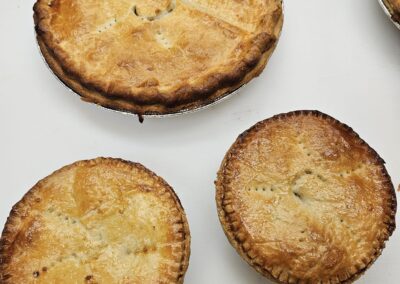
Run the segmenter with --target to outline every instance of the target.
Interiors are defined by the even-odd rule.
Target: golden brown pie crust
[[[384,3],[385,5],[388,9],[392,17],[393,21],[394,21],[400,24],[400,0],[384,0]]]
[[[171,187],[162,179],[141,165],[117,159],[99,158],[94,160],[80,161],[59,170],[38,183],[13,207],[4,229],[0,243],[0,283],[164,283],[183,283],[184,275],[187,270],[190,252],[190,234],[185,214],[178,198]]]
[[[224,230],[230,242],[244,259],[261,274],[279,283],[350,283],[357,279],[380,255],[386,241],[395,229],[396,197],[392,182],[379,155],[350,128],[331,117],[316,111],[298,111],[285,114],[281,114],[260,122],[239,136],[226,155],[218,173],[216,198],[219,217]]]
[[[45,59],[58,77],[85,100],[110,108],[141,114],[167,114],[200,107],[220,99],[261,73],[276,45],[282,26],[283,17],[281,0],[256,0],[252,5],[234,0],[176,0],[154,1],[109,0],[100,2],[93,0],[38,0],[34,7],[34,16],[38,41]],[[151,15],[155,12],[160,14],[159,18],[149,20],[142,15]],[[168,13],[162,8],[173,4],[173,9]]]

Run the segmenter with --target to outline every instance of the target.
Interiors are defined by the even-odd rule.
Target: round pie
[[[390,14],[393,21],[399,25],[400,28],[400,0],[383,0],[383,2]]]
[[[242,257],[261,274],[279,283],[318,283],[323,284],[350,283],[359,277],[380,255],[386,241],[395,229],[396,197],[392,183],[384,165],[384,161],[349,127],[326,115],[316,111],[299,111],[279,115],[258,123],[240,136],[226,154],[218,174],[216,195],[219,217],[228,239]]]
[[[1,238],[0,247],[0,283],[155,283],[183,283],[184,275],[187,269],[190,251],[190,234],[184,211],[178,198],[171,187],[162,179],[141,165],[117,159],[100,158],[93,160],[81,161],[65,167],[39,182],[12,209]]]
[[[37,37],[41,50],[50,67],[59,78],[86,101],[92,102],[108,108],[140,114],[169,114],[197,108],[211,103],[227,95],[260,74],[266,64],[276,45],[282,26],[282,0],[274,0],[239,1],[235,0],[76,0],[38,0],[34,7],[34,15]]]

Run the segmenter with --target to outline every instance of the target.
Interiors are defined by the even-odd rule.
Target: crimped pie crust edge
[[[225,168],[229,161],[235,154],[235,152],[252,139],[252,134],[262,128],[270,122],[283,119],[294,116],[313,116],[323,120],[327,120],[344,130],[356,139],[362,144],[366,146],[369,152],[380,165],[382,176],[385,180],[384,184],[386,185],[387,193],[390,197],[386,209],[386,216],[390,218],[390,222],[386,224],[387,234],[385,238],[381,241],[379,250],[371,257],[371,261],[363,268],[349,278],[339,282],[342,284],[352,283],[360,277],[376,260],[380,255],[385,246],[385,242],[389,239],[396,227],[395,221],[395,217],[397,209],[397,203],[395,190],[390,177],[384,165],[384,161],[375,150],[370,147],[352,128],[330,116],[321,112],[314,110],[302,110],[279,114],[259,122],[238,136],[238,137],[227,152],[222,162],[217,175],[217,179],[215,183],[216,189],[216,199],[218,216],[224,232],[231,244],[243,259],[258,272],[267,278],[281,284],[289,284],[289,281],[281,281],[273,276],[269,270],[253,261],[256,257],[251,258],[248,253],[251,249],[246,252],[242,246],[245,241],[240,241],[236,234],[238,230],[233,230],[227,212],[223,204],[225,196],[225,188],[224,181],[226,172]],[[296,283],[303,283],[299,278]]]
[[[233,92],[254,78],[260,75],[272,54],[275,48],[276,44],[268,51],[263,56],[258,64],[241,82],[236,85],[219,90],[205,100],[201,99],[191,102],[169,107],[162,104],[154,104],[142,105],[135,102],[134,101],[121,98],[115,98],[109,97],[94,90],[87,89],[81,84],[65,74],[61,67],[51,54],[47,47],[41,39],[37,37],[38,44],[44,59],[50,68],[53,74],[57,76],[59,80],[74,92],[80,96],[82,100],[91,103],[93,103],[108,109],[142,115],[168,115],[181,113],[198,109],[214,103],[228,96]]]

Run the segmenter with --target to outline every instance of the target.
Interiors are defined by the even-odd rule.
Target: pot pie
[[[233,246],[244,259],[261,274],[279,283],[351,283],[361,275],[380,255],[386,241],[395,229],[396,197],[392,183],[384,165],[384,161],[349,127],[326,115],[316,111],[299,111],[275,116],[258,123],[240,136],[226,154],[218,174],[216,198],[219,217],[226,235]]]
[[[141,165],[117,159],[100,158],[95,160],[81,161],[62,168],[38,183],[13,207],[4,229],[0,245],[0,283],[183,283],[184,275],[188,265],[190,250],[190,234],[184,211],[178,198],[171,187],[162,179]]]
[[[83,100],[101,105],[108,108],[140,114],[169,114],[201,107],[220,99],[260,74],[264,68],[276,45],[282,26],[282,0],[257,0],[253,1],[219,0],[38,0],[34,6],[34,16],[38,42],[44,57],[55,74],[69,87],[81,96]]]
[[[389,12],[393,21],[398,24],[400,24],[400,0],[383,0],[384,5],[385,5]]]

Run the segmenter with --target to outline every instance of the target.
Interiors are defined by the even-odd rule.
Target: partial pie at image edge
[[[400,0],[379,0],[385,11],[388,15],[397,28],[399,28],[400,30]]]
[[[76,281],[87,283],[131,281],[138,283],[142,281],[160,281],[164,283],[183,283],[185,274],[189,264],[190,250],[190,231],[184,210],[178,197],[170,186],[161,178],[140,164],[113,158],[98,158],[91,160],[83,160],[61,168],[39,182],[13,207],[5,225],[0,242],[0,283],[7,283],[46,283],[53,281],[60,283],[69,283]]]
[[[194,85],[183,84],[178,88],[163,94],[159,92],[157,86],[145,85],[130,95],[124,91],[116,84],[112,83],[107,86],[95,85],[102,83],[98,79],[95,83],[82,77],[79,70],[72,70],[66,60],[67,53],[60,51],[60,47],[55,43],[51,32],[51,27],[46,17],[50,16],[46,1],[38,0],[34,7],[34,15],[37,40],[43,57],[52,71],[66,86],[79,95],[84,101],[91,102],[109,109],[142,115],[162,115],[175,114],[203,108],[224,98],[260,74],[263,70],[274,50],[280,35],[283,21],[282,5],[280,0],[269,1],[275,5],[277,10],[272,12],[267,20],[268,26],[265,31],[259,30],[255,37],[249,42],[251,47],[248,52],[243,54],[243,60],[239,61],[237,67],[235,64],[216,73],[211,72]]]
[[[224,232],[229,241],[243,259],[258,272],[269,279],[278,283],[351,283],[360,277],[374,262],[379,256],[396,227],[395,220],[397,205],[395,190],[382,160],[377,153],[348,126],[327,115],[317,111],[296,111],[288,113],[280,114],[260,122],[241,134],[227,152],[218,172],[216,183],[216,199],[218,215]],[[360,229],[354,228],[357,235],[370,238],[375,247],[371,248],[359,239],[369,253],[357,251],[362,257],[346,258],[353,242],[346,248],[346,240],[340,241],[351,229],[343,226],[350,226],[354,223],[349,216],[363,206],[355,204],[353,209],[348,203],[345,208],[333,197],[329,193],[320,195],[330,200],[327,204],[318,204],[324,199],[319,196],[314,198],[312,188],[307,191],[307,185],[318,184],[318,180],[329,181],[320,171],[312,172],[313,163],[306,161],[299,176],[295,176],[294,188],[290,188],[291,197],[283,186],[273,185],[273,181],[266,177],[260,178],[256,176],[262,174],[261,168],[265,171],[274,167],[259,167],[259,161],[274,165],[277,155],[271,161],[254,153],[254,149],[259,149],[260,153],[270,153],[276,145],[267,138],[275,132],[285,136],[285,120],[298,126],[297,134],[303,131],[302,126],[320,121],[334,133],[341,133],[350,140],[349,144],[369,157],[366,161],[372,162],[367,165],[373,167],[382,185],[381,191],[369,193],[368,202],[374,203],[374,197],[382,201],[382,207],[376,206],[371,212],[382,210],[382,217],[374,224],[364,226],[364,232]],[[315,206],[315,210],[329,206],[329,202],[338,202],[339,213],[344,217],[338,221],[333,221],[328,218],[336,218],[335,214],[325,216],[321,213],[314,216],[306,209],[302,210],[302,205]],[[314,249],[324,249],[329,248],[325,254],[318,251],[321,255],[317,262],[308,254]],[[346,178],[357,180],[357,171],[365,170],[361,168],[343,173]],[[295,222],[288,217],[294,207],[300,218]],[[327,232],[321,223],[323,220],[332,226],[332,232]],[[286,169],[284,160],[292,154],[281,152],[283,159],[279,164]],[[286,196],[290,199],[283,209],[273,204],[285,201]],[[372,236],[365,232],[376,226],[377,235]],[[278,228],[274,227],[277,221],[273,218],[283,219]],[[313,157],[316,153],[306,153],[304,157]],[[369,213],[364,212],[364,218],[358,221],[365,221]],[[331,149],[325,149],[328,156],[332,154]],[[291,153],[290,147],[282,146],[286,150]],[[346,265],[342,267],[340,261],[346,261]],[[328,243],[334,240],[338,242],[333,245]],[[279,247],[268,243],[280,243]],[[290,177],[281,176],[282,181]],[[338,274],[329,275],[331,270]],[[353,198],[359,194],[347,195]],[[275,122],[281,126],[274,127]],[[304,211],[306,217],[300,216]],[[315,122],[307,122],[309,118]],[[296,122],[297,118],[304,122]],[[342,174],[337,180],[343,179]],[[350,208],[346,214],[346,207]],[[327,185],[327,191],[331,189]],[[319,244],[314,246],[312,242]]]

